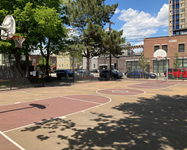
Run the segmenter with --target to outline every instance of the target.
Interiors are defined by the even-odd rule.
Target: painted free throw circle
[[[145,91],[133,89],[100,89],[102,90],[98,90],[97,93],[111,95],[125,95],[129,96],[136,95],[140,95],[145,93]]]

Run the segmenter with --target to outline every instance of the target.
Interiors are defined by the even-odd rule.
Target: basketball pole
[[[167,73],[166,78],[167,83],[168,81],[168,65],[167,56],[166,58],[166,75]]]

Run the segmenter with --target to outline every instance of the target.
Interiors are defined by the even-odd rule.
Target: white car
[[[86,70],[78,70],[76,74],[77,77],[85,77],[86,75]],[[90,77],[94,77],[93,73],[90,73]]]

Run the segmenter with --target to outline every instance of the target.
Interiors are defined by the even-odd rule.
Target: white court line
[[[102,104],[103,103],[99,103],[90,101],[77,99],[64,96],[60,96],[63,97],[64,97],[68,99],[81,101],[85,102],[98,104]]]
[[[22,150],[26,150],[23,148],[18,144],[6,135],[2,132],[0,130],[0,134],[12,143]]]
[[[130,87],[133,88],[137,88],[135,89],[140,88],[144,88],[145,87],[146,88],[155,87],[154,83],[153,85],[146,85],[148,86],[144,85],[138,85],[142,83],[140,83],[136,84],[130,85],[125,86],[127,87],[135,85],[142,86],[140,87]],[[179,85],[181,83],[177,83],[179,84],[176,84],[169,86],[161,88],[157,86],[155,86],[157,87],[152,89],[164,89],[175,86]],[[160,83],[158,84],[162,84],[164,83]],[[144,84],[143,82],[142,84]],[[148,82],[147,81],[147,83],[148,83]]]
[[[110,100],[106,103],[103,103],[99,105],[91,107],[87,109],[82,110],[72,113],[62,116],[57,117],[50,119],[42,121],[35,123],[30,124],[16,128],[4,131],[2,132],[4,133],[12,131],[23,128],[34,125],[38,125],[37,124],[52,120],[59,118],[66,118],[68,116],[73,115],[79,113],[83,111],[87,111],[88,110],[99,106],[100,108],[100,106],[105,105],[111,102],[113,100],[109,97],[105,96],[102,97],[105,97],[109,99]],[[89,95],[92,96],[96,96],[101,97],[101,96],[95,95]],[[69,96],[71,95],[67,95],[65,96]]]
[[[133,96],[142,95],[146,93],[147,92],[143,90],[139,90],[139,89],[137,90],[144,92],[139,94],[133,95],[124,95],[110,94],[100,93],[97,91],[105,90],[109,90],[107,89],[100,89],[95,92],[98,94],[110,95],[117,96]],[[133,93],[132,91],[131,93]],[[135,91],[134,93],[136,93]],[[129,93],[130,93],[130,92],[129,91]]]

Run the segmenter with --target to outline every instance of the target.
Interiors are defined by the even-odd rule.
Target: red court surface
[[[20,148],[19,148],[7,139],[1,134],[0,135],[0,150],[20,150]]]
[[[111,101],[111,99],[107,97],[94,95],[70,95],[68,96],[67,96],[52,98],[41,100],[37,100],[35,101],[16,104],[0,106],[0,131],[4,132],[38,122],[68,115],[82,111],[96,106],[102,105]]]
[[[148,82],[136,84],[131,85],[127,85],[127,87],[135,88],[144,89],[158,89],[172,87],[177,85],[180,83],[173,82],[169,82],[162,81],[158,82]]]
[[[102,89],[95,92],[97,92],[98,93],[110,95],[116,95],[123,96],[127,96],[140,95],[145,93],[145,91],[132,89]]]

